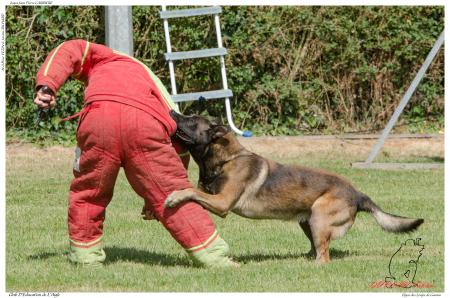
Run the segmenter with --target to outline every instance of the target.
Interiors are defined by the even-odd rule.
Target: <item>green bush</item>
[[[234,94],[232,101],[235,120],[241,127],[253,130],[259,134],[280,135],[293,135],[305,133],[338,133],[346,131],[371,131],[383,128],[403,95],[444,26],[444,6],[372,7],[295,7],[273,6],[267,7],[235,6],[224,8],[221,18],[224,45],[229,50],[226,59],[228,83]],[[68,81],[58,94],[58,107],[49,113],[48,121],[41,123],[42,129],[34,129],[34,75],[50,50],[65,40],[81,38],[104,44],[103,7],[87,6],[67,7],[30,7],[8,6],[6,12],[6,125],[10,134],[43,138],[53,134],[58,136],[73,135],[77,121],[60,123],[60,118],[73,114],[81,108],[83,86],[77,81]],[[402,116],[400,125],[407,124],[413,128],[443,128],[444,94],[444,56],[441,50]],[[170,91],[167,65],[164,60],[165,44],[162,22],[159,18],[159,7],[135,6],[133,10],[135,56],[149,66],[163,81]],[[213,18],[203,17],[170,20],[173,51],[183,51],[217,46]],[[217,58],[175,63],[178,93],[222,88],[219,63]],[[220,100],[205,103],[192,102],[181,104],[184,113],[204,113],[224,117],[224,105]]]

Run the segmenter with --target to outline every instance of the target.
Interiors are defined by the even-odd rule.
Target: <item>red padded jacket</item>
[[[93,43],[83,40],[71,40],[62,43],[51,52],[39,70],[36,77],[36,87],[47,85],[55,94],[70,75],[84,82],[86,86],[84,103],[102,100],[114,101],[133,106],[149,113],[163,124],[171,137],[176,132],[176,124],[170,116],[168,112],[176,107],[162,83],[143,63],[134,58],[115,51],[103,45]]]

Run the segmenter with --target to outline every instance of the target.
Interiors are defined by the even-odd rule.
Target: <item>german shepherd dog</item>
[[[210,211],[219,216],[224,217],[231,211],[241,216],[254,219],[297,220],[312,245],[309,254],[315,256],[318,263],[330,263],[329,248],[330,241],[343,236],[354,223],[357,212],[362,211],[370,213],[381,227],[388,232],[400,233],[413,231],[423,223],[423,219],[412,219],[394,215],[384,212],[366,195],[360,192],[346,180],[334,174],[321,170],[297,166],[283,165],[262,157],[247,150],[242,146],[228,126],[215,124],[200,116],[185,116],[172,112],[171,116],[177,123],[177,135],[187,146],[192,156],[199,167],[199,176],[198,189],[191,188],[173,192],[165,201],[165,207],[172,207],[186,200],[194,200]]]

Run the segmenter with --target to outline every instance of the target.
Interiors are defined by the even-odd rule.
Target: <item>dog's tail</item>
[[[413,231],[419,227],[424,221],[423,219],[413,219],[395,215],[390,214],[383,211],[366,195],[360,193],[360,194],[356,201],[357,211],[362,211],[370,213],[375,219],[380,226],[385,230],[391,232],[397,233],[401,233]]]

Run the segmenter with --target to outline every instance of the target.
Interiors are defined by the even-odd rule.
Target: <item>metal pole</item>
[[[165,38],[166,42],[167,53],[172,53],[171,46],[168,19],[164,19],[163,21]],[[170,75],[171,87],[172,95],[176,95],[177,94],[175,77],[173,61],[169,60],[169,71]],[[166,11],[166,6],[162,6],[162,11]]]
[[[375,158],[379,152],[390,132],[397,121],[403,110],[409,101],[412,95],[415,91],[418,85],[422,79],[431,63],[438,52],[444,41],[444,32],[443,30],[439,37],[435,43],[415,77],[399,104],[387,125],[384,129],[378,141],[374,146],[365,163],[370,165]]]
[[[242,135],[247,137],[251,136],[251,133],[246,131],[245,132],[238,129],[235,125],[232,116],[231,106],[229,98],[227,98],[229,97],[225,98],[225,103],[227,118],[229,124],[232,130],[236,132],[237,134]],[[215,14],[214,16],[216,31],[217,40],[218,48],[222,48],[223,47],[222,42],[222,37],[221,32],[219,15]],[[226,70],[225,65],[224,56],[220,56],[220,61],[221,73],[223,85],[223,89],[228,89]]]
[[[133,40],[132,17],[132,6],[105,6],[105,30],[106,44],[111,48],[129,55],[133,57]]]

